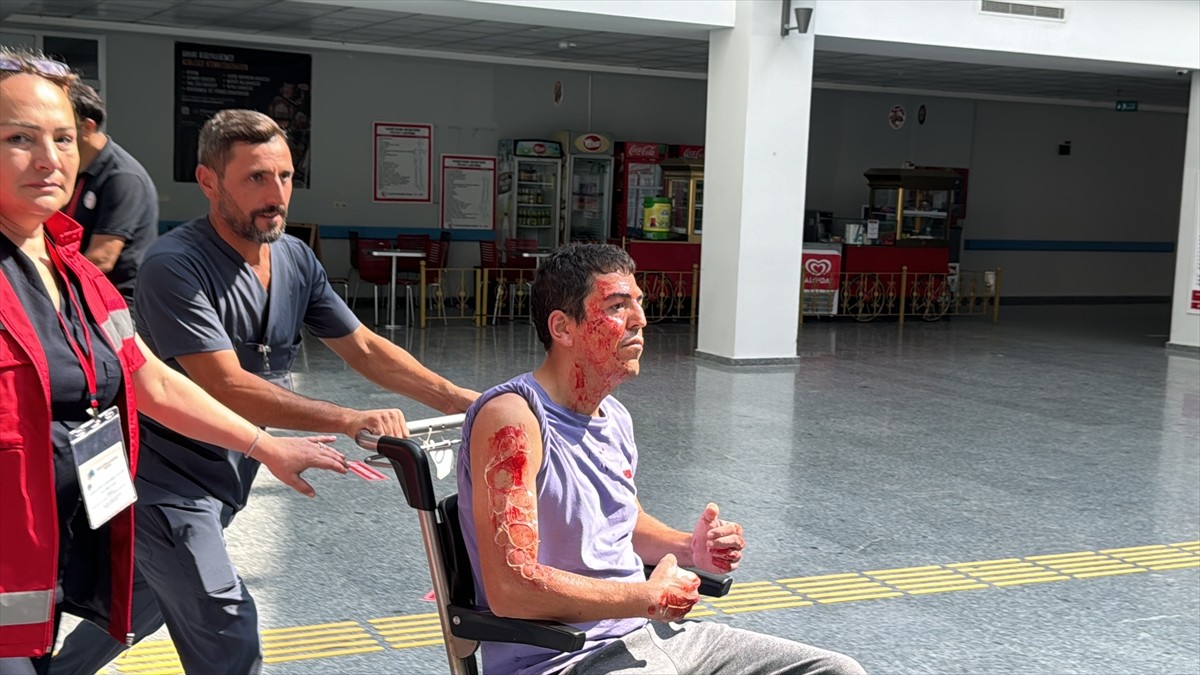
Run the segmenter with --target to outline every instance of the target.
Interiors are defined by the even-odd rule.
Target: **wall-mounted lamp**
[[[793,0],[782,0],[781,36],[786,37],[790,31],[795,31],[802,34],[807,33],[811,21],[813,10],[811,7],[798,7],[793,10],[791,6]],[[795,25],[789,25],[789,21],[791,21],[794,12]]]

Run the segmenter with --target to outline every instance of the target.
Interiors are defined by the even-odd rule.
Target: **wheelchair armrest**
[[[451,633],[457,637],[469,640],[526,644],[562,652],[576,652],[584,646],[586,634],[573,626],[550,621],[530,620],[499,617],[486,610],[451,605],[447,607],[451,622]]]
[[[701,583],[698,590],[701,595],[712,597],[722,597],[727,595],[732,585],[733,580],[731,576],[712,573],[693,567],[681,567],[699,577]],[[649,577],[656,567],[651,565],[644,565],[645,576]]]

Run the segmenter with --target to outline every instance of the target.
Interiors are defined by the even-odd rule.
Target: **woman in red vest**
[[[310,467],[345,472],[345,457],[325,444],[334,436],[276,439],[228,410],[196,385],[158,360],[137,337],[125,302],[103,274],[80,254],[81,227],[59,211],[70,199],[77,173],[76,122],[66,89],[76,76],[64,65],[29,52],[0,48],[0,271],[0,515],[0,675],[47,673],[60,613],[65,610],[105,626],[118,641],[127,640],[133,568],[133,472],[137,467],[138,410],[184,435],[227,448],[241,449],[299,492],[312,497],[314,490],[299,474]]]

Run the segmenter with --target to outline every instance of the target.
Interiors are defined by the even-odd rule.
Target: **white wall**
[[[1179,220],[1176,265],[1170,336],[1170,345],[1195,348],[1200,347],[1200,315],[1190,311],[1191,290],[1200,272],[1200,191],[1200,72],[1193,72],[1191,76],[1190,95],[1190,109],[1187,124],[1187,137],[1181,185],[1183,196],[1179,210]]]
[[[325,225],[437,227],[438,206],[372,203],[372,121],[425,122],[435,124],[434,155],[449,152],[494,154],[499,139],[521,135],[546,136],[558,129],[583,129],[590,118],[593,129],[612,132],[617,138],[679,143],[703,143],[705,83],[693,81],[435,61],[372,54],[313,51],[313,188],[294,192],[292,217]],[[167,201],[161,205],[163,220],[184,220],[204,211],[206,204],[196,185],[171,181],[173,150],[173,39],[142,34],[109,34],[109,131],[147,167]],[[553,83],[564,82],[564,97],[560,108],[553,104]],[[591,83],[591,115],[588,109],[588,79]],[[346,201],[347,208],[334,208],[333,201]]]
[[[869,195],[864,170],[879,167],[899,167],[905,160],[923,166],[970,167],[975,101],[960,99],[924,97],[902,94],[884,94],[817,89],[813,95],[812,131],[810,138],[807,201],[807,209],[831,211],[838,217],[857,218]],[[894,105],[903,105],[907,113],[907,123],[898,130],[890,128],[887,114]],[[921,105],[926,105],[927,117],[924,125],[917,123],[917,111]]]
[[[1122,113],[1104,109],[825,90],[815,91],[806,208],[834,211],[835,216],[854,218],[869,197],[863,170],[874,167],[896,167],[906,160],[918,165],[970,168],[965,239],[1094,242],[1174,242],[1178,226],[1185,115],[1146,112]],[[1005,296],[1168,296],[1171,292],[1172,253],[1005,251],[963,251],[962,263],[968,269],[1003,267]],[[906,106],[908,122],[898,131],[887,126],[887,112],[895,104]],[[1058,157],[1057,144],[1072,140],[1072,155]],[[928,111],[925,125],[918,125],[915,112],[923,103]]]
[[[977,50],[1156,65],[1171,67],[1200,68],[1200,52],[1197,48],[1197,28],[1200,24],[1200,3],[1193,0],[1018,0],[1025,3],[1063,7],[1067,10],[1065,22],[981,14],[979,0],[912,0],[901,2],[870,0],[821,0],[814,13],[813,24],[817,35]]]
[[[1174,242],[1178,228],[1181,178],[1186,119],[1184,115],[1151,112],[1119,113],[1110,110],[980,101],[977,108],[965,238],[1110,242]],[[1005,296],[1166,296],[1171,294],[1173,253],[1132,253],[964,251],[962,262],[968,269],[1003,266]],[[1056,147],[1065,141],[1072,141],[1071,156],[1058,156]]]
[[[434,153],[494,154],[499,139],[520,136],[546,137],[555,130],[591,128],[612,133],[617,139],[703,144],[706,83],[702,81],[428,60],[366,53],[313,50],[312,188],[294,192],[290,216],[294,221],[366,229],[376,226],[437,228],[440,206],[372,202],[372,121],[423,122],[434,124]],[[171,37],[128,33],[108,33],[108,131],[146,166],[160,191],[162,220],[186,220],[207,212],[207,204],[196,184],[173,182],[174,41]],[[335,241],[323,246],[330,271],[337,274],[348,268],[348,250],[344,242]],[[554,81],[564,82],[562,106],[553,105]],[[440,179],[435,164],[433,188],[436,200]],[[474,248],[456,244],[451,261],[453,265],[460,249]],[[334,202],[346,202],[346,208],[334,207]]]

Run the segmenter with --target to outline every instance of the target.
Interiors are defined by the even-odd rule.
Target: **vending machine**
[[[662,196],[663,180],[660,163],[668,157],[668,146],[664,144],[637,142],[619,142],[614,144],[615,174],[613,205],[614,214],[613,237],[618,239],[623,238],[638,239],[643,238],[642,223],[644,198]]]
[[[608,239],[611,223],[613,162],[613,144],[610,135],[600,133],[563,131],[553,135],[560,142],[566,151],[565,165],[566,169],[565,241],[581,241],[602,242]]]
[[[498,154],[500,159],[497,216],[500,230],[498,240],[518,239],[535,241],[539,250],[551,250],[560,245],[561,220],[559,207],[562,199],[561,180],[563,151],[559,142],[551,140],[514,139],[501,141]]]

